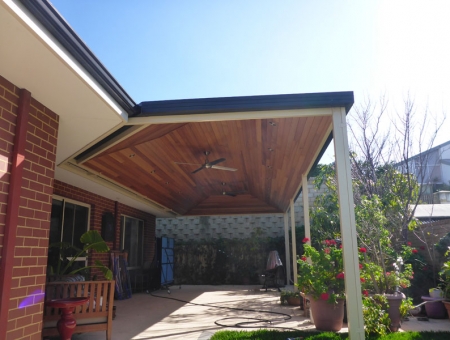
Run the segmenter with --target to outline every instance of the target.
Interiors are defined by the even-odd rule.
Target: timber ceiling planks
[[[331,116],[309,116],[284,118],[166,124],[156,124],[148,126],[83,163],[83,165],[120,184],[135,191],[164,206],[182,215],[248,214],[253,213],[278,213],[286,211],[290,200],[295,194],[301,182],[301,177],[314,160],[318,149],[322,146],[331,125]],[[213,161],[220,158],[227,160],[216,165],[239,169],[235,172],[215,169],[204,169],[195,174],[191,173],[205,162],[204,151],[209,151],[208,161]],[[235,197],[221,194],[225,192],[239,192]],[[192,164],[178,164],[175,162]]]

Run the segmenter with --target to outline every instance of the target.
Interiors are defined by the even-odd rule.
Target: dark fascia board
[[[135,117],[145,117],[175,115],[204,114],[213,113],[240,112],[277,110],[306,109],[333,107],[345,107],[347,113],[354,103],[354,98],[352,90],[345,92],[310,93],[306,94],[289,94],[235,97],[212,98],[151,101],[139,103],[140,111]]]
[[[87,71],[130,116],[134,115],[136,104],[103,65],[76,33],[52,5],[52,4],[45,0],[19,0],[23,5],[58,41]]]

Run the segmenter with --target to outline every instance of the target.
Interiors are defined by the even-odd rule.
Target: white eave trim
[[[64,48],[42,25],[18,0],[3,0],[4,4],[8,6],[12,12],[22,20],[34,34],[35,34],[57,55],[67,64],[69,68],[73,70],[75,74],[79,76],[101,99],[111,107],[124,122],[128,122],[128,113],[98,84],[95,80]]]
[[[214,113],[202,114],[170,115],[151,116],[141,117],[130,117],[126,125],[156,124],[179,123],[209,122],[220,121],[250,120],[251,119],[267,119],[284,118],[297,117],[320,116],[331,116],[333,108],[320,108],[316,109],[306,109],[284,110],[253,111],[237,112]]]

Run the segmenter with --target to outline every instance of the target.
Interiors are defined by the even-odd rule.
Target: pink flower
[[[344,279],[344,272],[342,272],[338,274],[336,276],[337,279]]]
[[[365,283],[366,280],[362,277],[360,277],[360,281],[361,283]]]
[[[303,243],[307,243],[309,240],[309,238],[305,237],[302,241]]]
[[[413,253],[415,254],[419,252],[418,251],[417,249],[413,249],[412,252]]]
[[[327,293],[322,293],[320,297],[322,300],[328,300],[329,298],[329,294]]]
[[[422,269],[425,271],[429,270],[428,269],[427,265],[426,267],[425,265]]]
[[[369,295],[368,290],[364,290],[362,291],[363,295],[367,297]]]
[[[302,256],[301,259],[303,261],[307,261],[307,257],[306,256]]]
[[[399,285],[403,288],[407,288],[407,285],[403,283]]]
[[[366,253],[367,252],[366,248],[362,247],[358,249],[360,250],[359,251],[362,253]]]
[[[338,247],[341,249],[343,248],[342,244]]]
[[[361,264],[359,264],[359,269],[363,269],[363,265]]]
[[[336,241],[334,240],[330,240],[330,245],[336,245]]]
[[[407,242],[407,245],[410,246],[413,244],[411,242]]]
[[[327,255],[328,254],[330,253],[330,248],[325,248],[324,251]]]
[[[386,272],[386,275],[389,276],[390,274],[390,272]]]

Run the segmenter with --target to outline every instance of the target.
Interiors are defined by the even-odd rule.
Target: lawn
[[[290,331],[258,330],[256,331],[220,331],[215,333],[210,340],[285,340],[289,339],[314,340],[336,340],[349,339],[348,333],[332,333],[328,332],[324,333],[301,331]],[[372,340],[446,340],[450,339],[450,332],[399,332],[395,333],[391,333],[383,337],[375,335],[371,336],[365,339]]]

